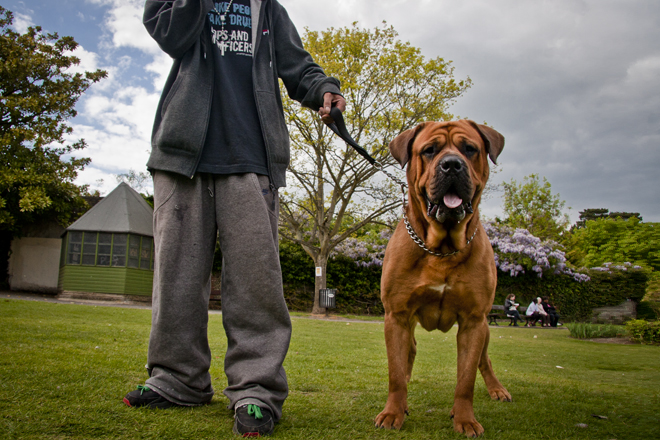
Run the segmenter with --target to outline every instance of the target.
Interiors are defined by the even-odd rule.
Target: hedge
[[[610,272],[588,271],[592,281],[584,282],[577,282],[567,275],[545,275],[540,279],[534,274],[525,274],[513,277],[498,272],[498,284],[495,301],[496,304],[503,304],[506,296],[511,293],[515,294],[520,305],[527,305],[536,297],[548,296],[559,310],[563,321],[586,321],[590,319],[594,308],[608,306],[615,306],[629,299],[639,303],[644,296],[648,275],[642,270],[631,270],[624,271],[615,270]]]
[[[630,269],[626,271],[614,270],[610,272],[590,271],[591,282],[578,282],[568,275],[545,275],[541,279],[535,274],[521,274],[514,278],[505,273],[498,272],[498,285],[496,293],[495,304],[503,304],[506,296],[510,293],[515,293],[520,304],[525,306],[538,296],[549,296],[561,312],[562,321],[588,321],[591,317],[593,308],[617,305],[628,299],[639,303],[644,296],[648,276],[644,271]],[[337,289],[337,313],[374,314],[378,315],[384,313],[380,297],[380,284],[381,268],[376,266],[368,267],[357,266],[353,260],[341,256],[329,260],[327,268],[327,287]],[[283,241],[280,250],[280,254],[287,304],[291,310],[308,311],[312,310],[314,289],[314,264],[310,257],[298,246]]]
[[[328,288],[337,289],[336,304],[336,311],[342,313],[374,315],[382,315],[384,311],[380,298],[380,279],[382,271],[380,267],[358,267],[353,260],[342,256],[330,259],[327,266],[326,283]],[[280,247],[280,260],[282,268],[285,298],[290,309],[298,311],[311,311],[313,304],[313,298],[315,287],[315,274],[314,263],[301,247],[289,243],[283,242]]]
[[[626,323],[626,331],[629,333],[632,340],[638,342],[645,344],[660,344],[660,321],[648,322],[644,320],[631,320]]]

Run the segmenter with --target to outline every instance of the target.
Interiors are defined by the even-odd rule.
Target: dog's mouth
[[[427,216],[441,223],[451,219],[459,222],[463,220],[467,214],[473,213],[473,208],[470,200],[466,201],[455,192],[451,190],[444,194],[441,201],[435,203],[426,195],[427,211]]]

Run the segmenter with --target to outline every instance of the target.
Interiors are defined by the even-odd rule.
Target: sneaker
[[[243,437],[257,437],[269,435],[273,432],[274,426],[274,422],[272,413],[270,409],[265,407],[260,407],[253,404],[249,404],[240,407],[235,410],[235,420],[233,428],[234,433]]]
[[[142,407],[166,409],[167,408],[181,406],[166,399],[151,389],[147,386],[138,385],[137,390],[130,392],[124,397],[123,402],[130,407]]]

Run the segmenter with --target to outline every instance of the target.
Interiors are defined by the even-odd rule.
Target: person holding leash
[[[290,342],[291,324],[283,293],[278,247],[278,189],[284,186],[290,152],[289,139],[283,113],[278,78],[282,80],[290,97],[317,111],[325,122],[331,122],[330,108],[346,109],[338,80],[327,76],[306,50],[284,7],[276,0],[234,0],[219,2],[208,0],[146,0],[143,21],[148,32],[174,61],[157,109],[152,136],[152,151],[147,165],[154,178],[154,232],[155,254],[152,320],[147,366],[150,377],[123,399],[131,407],[167,408],[174,406],[197,406],[210,402],[214,393],[209,372],[211,357],[207,334],[210,279],[216,241],[222,250],[222,320],[228,343],[224,366],[229,386],[223,391],[235,412],[234,433],[245,436],[268,435],[282,415],[282,406],[289,392],[283,364]]]

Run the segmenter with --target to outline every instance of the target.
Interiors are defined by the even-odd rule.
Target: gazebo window
[[[81,261],[82,243],[82,232],[73,232],[73,231],[68,234],[68,245],[66,263],[72,265],[79,265]]]
[[[99,233],[98,238],[97,266],[110,266],[112,245],[112,233]]]
[[[140,240],[140,236],[134,235],[129,235],[129,246],[128,263],[128,267],[137,268],[139,267],[139,256]]]
[[[126,267],[126,250],[127,234],[112,234],[114,235],[112,255],[112,267]]]
[[[152,239],[147,237],[142,237],[142,240],[140,256],[140,268],[148,270],[150,269],[151,254],[152,244]]]
[[[83,242],[82,265],[95,265],[96,254],[97,244],[97,233],[93,233],[86,232],[84,235]]]
[[[127,267],[145,270],[153,270],[153,241],[151,237],[128,234],[118,234],[99,232],[91,232],[69,231],[66,258],[66,265],[80,265],[108,267]]]

